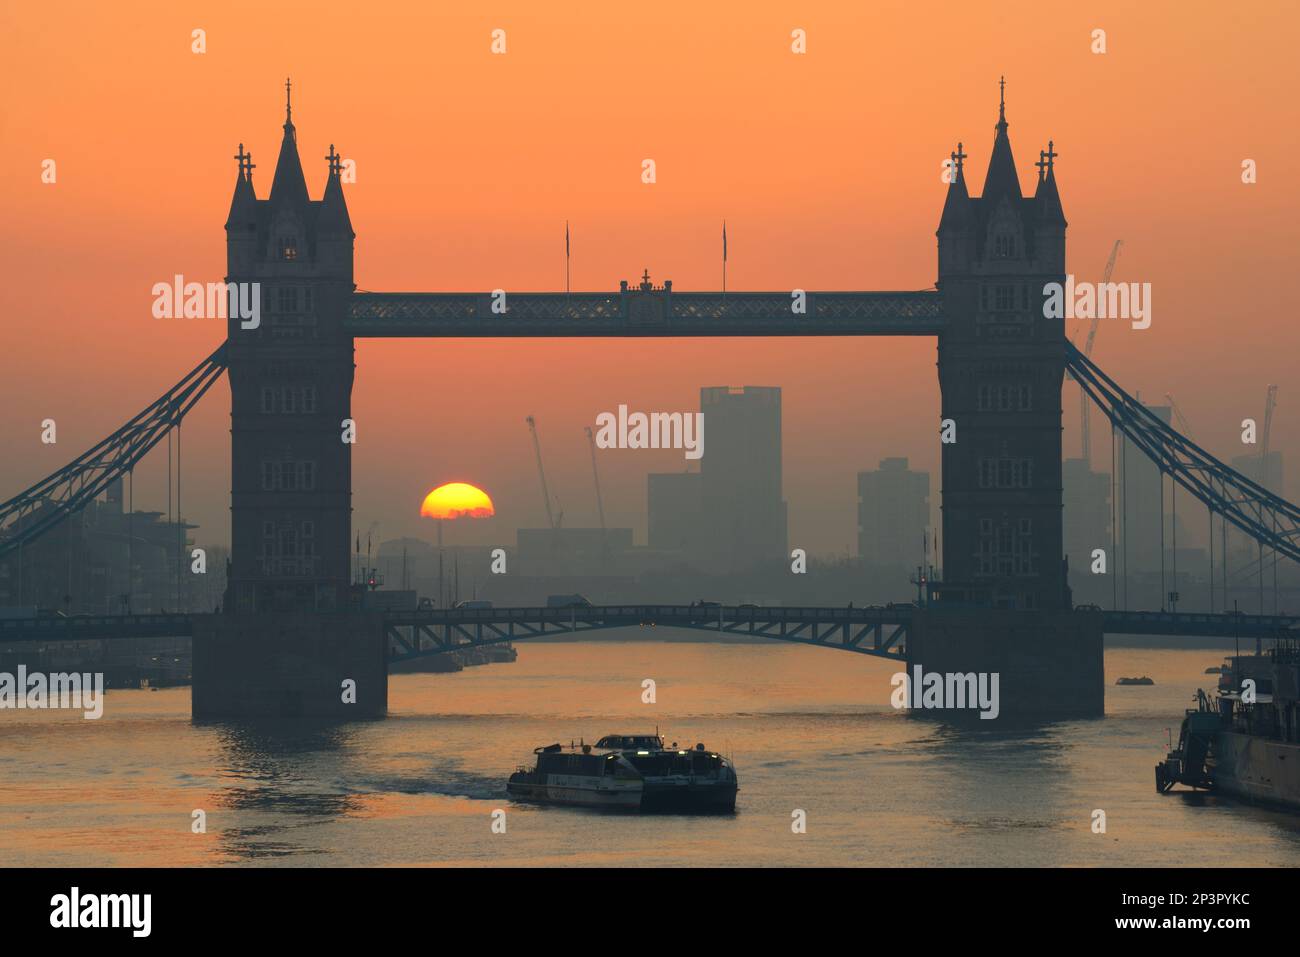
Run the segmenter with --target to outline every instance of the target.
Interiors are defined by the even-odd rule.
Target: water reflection
[[[361,813],[364,801],[346,785],[351,761],[350,754],[358,734],[358,725],[298,720],[267,722],[219,722],[206,725],[216,731],[222,754],[217,775],[228,783],[212,797],[213,807],[233,814],[236,824],[221,828],[220,853],[225,859],[247,861],[323,853],[306,841],[293,839],[294,829],[340,821]]]

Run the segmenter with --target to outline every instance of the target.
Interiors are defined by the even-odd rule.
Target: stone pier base
[[[379,613],[301,614],[217,615],[197,617],[194,622],[192,715],[195,719],[308,717],[340,719],[383,717],[387,711],[387,674],[386,641]],[[353,694],[346,694],[345,681],[355,682]]]
[[[917,664],[927,673],[998,673],[999,717],[1032,718],[1101,717],[1104,713],[1104,686],[1102,614],[1095,612],[1053,611],[951,610],[934,607],[917,610],[906,644],[909,675]]]

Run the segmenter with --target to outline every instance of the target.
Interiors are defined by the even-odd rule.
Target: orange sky
[[[934,283],[941,160],[963,139],[978,188],[992,140],[999,74],[1006,74],[1011,139],[1026,190],[1038,149],[1055,139],[1073,273],[1096,281],[1114,238],[1126,240],[1116,278],[1153,283],[1154,327],[1144,332],[1103,324],[1094,357],[1131,392],[1175,394],[1198,440],[1220,455],[1241,454],[1237,423],[1262,413],[1266,383],[1281,384],[1272,443],[1292,456],[1291,498],[1297,497],[1300,389],[1291,376],[1300,337],[1287,299],[1300,219],[1293,40],[1300,16],[1283,4],[1090,3],[1068,12],[1055,4],[822,3],[649,4],[226,4],[199,11],[178,3],[7,5],[1,13],[0,197],[5,348],[0,358],[0,497],[15,493],[117,427],[209,353],[223,333],[217,321],[152,319],[150,286],[177,273],[204,281],[224,274],[224,224],[240,141],[253,151],[259,195],[266,196],[281,130],[284,75],[293,75],[299,143],[313,196],[321,194],[330,142],[357,163],[358,183],[345,187],[356,233],[357,285],[367,290],[562,289],[564,220],[572,222],[574,288],[605,291],[644,269],[684,290],[718,286],[721,219],[728,220],[730,289],[920,289]],[[417,518],[422,495],[443,481],[470,480],[493,495],[498,516],[450,533],[449,541],[511,540],[514,526],[544,523],[525,415],[536,415],[552,484],[573,526],[596,521],[583,427],[606,409],[697,409],[700,385],[778,385],[784,388],[786,485],[793,545],[842,553],[854,538],[855,471],[898,453],[935,469],[938,398],[933,340],[358,341],[354,521],[388,536],[434,533]],[[207,542],[228,540],[228,392],[222,383],[186,422],[184,510]],[[608,521],[644,529],[645,472],[682,468],[680,453],[602,452]],[[164,459],[157,454],[141,474],[136,506],[165,507]],[[1077,455],[1077,393],[1066,394],[1066,448]],[[59,444],[39,444],[40,419],[57,419]],[[1258,161],[1259,184],[1240,184],[1242,159]],[[507,30],[507,55],[490,54],[490,30]],[[1092,29],[1107,30],[1108,54],[1089,53]],[[807,55],[789,52],[794,27],[808,31]],[[57,160],[57,185],[39,182],[44,158]],[[190,53],[192,29],[207,30],[207,54]],[[654,187],[639,182],[645,157],[659,166]]]

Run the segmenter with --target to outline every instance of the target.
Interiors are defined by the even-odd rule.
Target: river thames
[[[1205,794],[1156,794],[1152,774],[1197,687],[1213,688],[1219,650],[1108,648],[1105,719],[1012,725],[1003,720],[956,725],[908,716],[889,705],[897,663],[824,649],[785,645],[591,641],[519,645],[519,661],[442,674],[392,676],[388,720],[336,725],[193,724],[189,716],[190,689],[108,691],[101,720],[84,720],[78,712],[0,711],[0,849],[8,866],[365,865],[570,866],[574,865],[1005,866],[1300,866],[1300,817]],[[541,745],[657,728],[671,741],[723,751],[736,762],[741,788],[734,817],[636,816],[514,804],[505,795],[505,779]],[[1119,675],[1150,675],[1155,686],[1115,687]],[[656,681],[656,703],[642,703],[642,681]],[[795,811],[806,813],[806,834],[791,831]],[[491,829],[496,810],[505,810],[505,834]],[[207,831],[193,833],[194,811],[203,811]],[[1105,812],[1105,833],[1093,831],[1098,810]]]

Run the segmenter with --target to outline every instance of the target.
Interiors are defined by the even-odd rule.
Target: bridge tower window
[[[979,488],[1017,489],[1033,487],[1033,461],[1028,458],[1005,458],[981,458],[978,463],[977,484]]]
[[[316,479],[315,462],[311,460],[299,461],[287,461],[263,460],[261,470],[262,490],[267,491],[313,491],[316,487]]]
[[[1021,412],[1032,411],[1033,403],[1033,393],[1032,384],[1025,382],[993,382],[981,382],[977,387],[976,403],[979,411]]]

